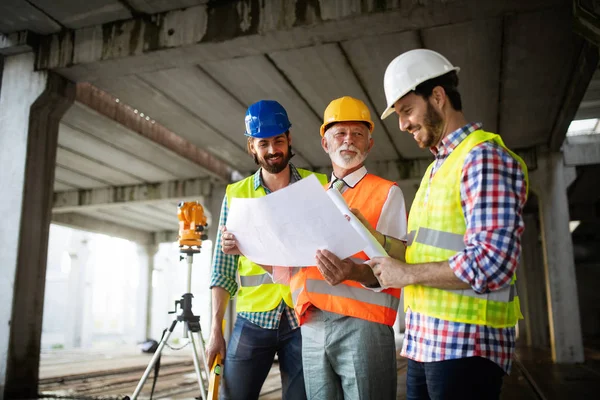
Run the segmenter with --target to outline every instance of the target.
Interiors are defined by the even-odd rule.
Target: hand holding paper
[[[234,234],[239,251],[255,263],[267,265],[288,266],[308,266],[315,265],[315,255],[318,249],[326,249],[343,259],[363,250],[367,244],[365,240],[346,219],[330,199],[316,177],[312,175],[285,188],[260,198],[234,198],[231,203],[227,221],[227,231]],[[347,214],[355,219],[357,224],[366,230],[348,209]]]

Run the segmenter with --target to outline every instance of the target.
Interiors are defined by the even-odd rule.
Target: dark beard
[[[277,174],[283,171],[287,166],[289,162],[293,155],[291,148],[289,145],[288,149],[287,154],[283,156],[282,160],[277,164],[269,164],[266,159],[259,159],[255,153],[254,158],[255,163],[262,167],[266,171],[272,174]]]
[[[423,145],[427,148],[437,145],[437,144],[442,133],[443,126],[443,122],[442,118],[429,102],[427,102],[427,109],[423,124],[425,128],[429,135],[423,143]]]

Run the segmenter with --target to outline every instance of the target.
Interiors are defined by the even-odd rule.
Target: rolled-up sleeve
[[[460,189],[461,195],[461,205],[465,216],[466,226],[465,240],[466,248],[449,259],[449,263],[457,277],[472,287],[475,292],[482,293],[502,289],[510,284],[519,261],[521,247],[520,240],[524,227],[522,212],[526,199],[526,183],[521,165],[500,146],[492,142],[486,142],[477,146],[470,152],[465,161]]]
[[[224,288],[229,292],[231,297],[235,296],[238,290],[237,277],[237,269],[239,256],[226,254],[222,252],[221,248],[222,238],[222,233],[220,229],[218,229],[214,246],[213,263],[211,274],[210,288],[216,286]],[[228,206],[227,203],[227,197],[225,196],[222,203],[221,212],[219,222],[219,227],[225,225],[227,221]]]

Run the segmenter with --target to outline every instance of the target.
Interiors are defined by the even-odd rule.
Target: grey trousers
[[[361,399],[396,400],[397,384],[396,353],[393,329],[388,326],[321,310],[311,307],[307,312],[306,322],[301,326],[302,340],[302,357],[307,398],[311,400]]]

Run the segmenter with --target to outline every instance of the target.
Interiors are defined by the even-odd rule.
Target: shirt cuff
[[[449,259],[449,266],[453,271],[456,277],[462,281],[470,286],[472,290],[479,294],[489,293],[487,286],[482,286],[474,287],[473,283],[476,279],[475,272],[471,270],[469,264],[471,260],[464,251],[456,254]]]
[[[210,289],[216,286],[224,289],[228,291],[231,297],[234,297],[237,292],[238,288],[237,282],[235,280],[228,276],[220,274],[216,274],[212,276],[210,285]]]

